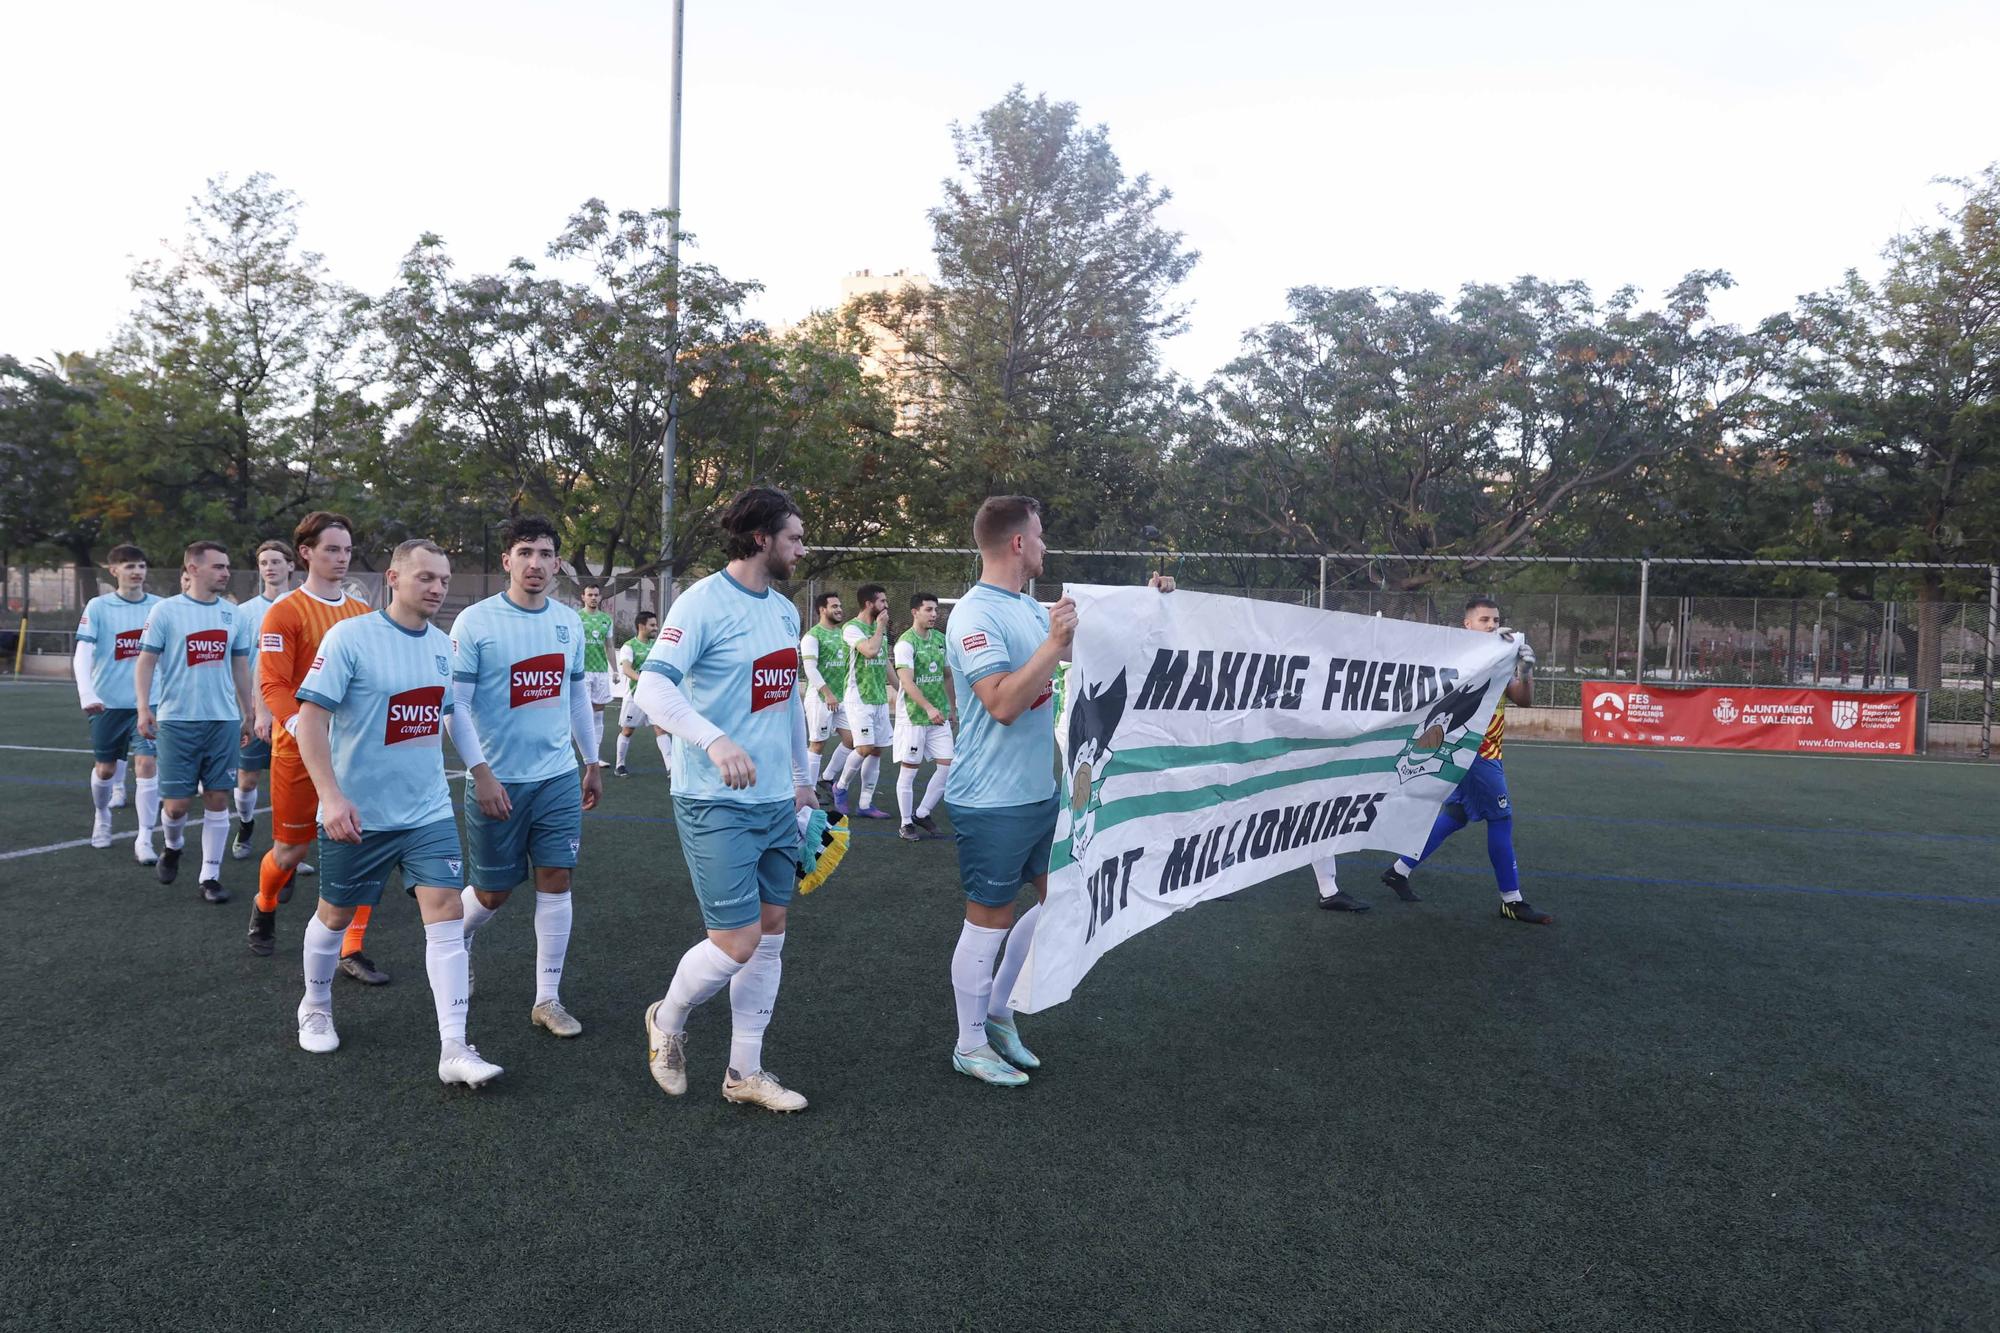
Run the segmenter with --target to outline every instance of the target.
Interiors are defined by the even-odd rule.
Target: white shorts
[[[610,672],[587,672],[585,679],[588,700],[593,707],[602,707],[608,703],[612,694],[612,678]]]
[[[932,724],[916,725],[905,719],[897,721],[894,736],[894,758],[899,764],[916,765],[927,760],[949,762],[954,758],[954,738],[950,724]]]
[[[843,707],[855,745],[888,749],[893,743],[893,730],[889,704],[871,705],[862,703],[851,694],[845,699]]]
[[[806,717],[809,741],[813,743],[825,742],[835,731],[848,729],[848,724],[846,709],[838,704],[829,710],[822,700],[817,690],[808,688],[806,695]]]
[[[626,697],[620,710],[619,723],[620,728],[648,728],[652,725],[646,714],[639,708],[636,697]]]

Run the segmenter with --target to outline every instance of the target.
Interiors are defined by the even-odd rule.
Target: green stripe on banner
[[[1135,749],[1118,753],[1106,778],[1122,772],[1163,771],[1211,763],[1224,764],[1255,762],[1298,751],[1349,748],[1366,744],[1407,740],[1412,729],[1412,723],[1405,722],[1398,725],[1344,739],[1276,737],[1252,742],[1227,742],[1198,746],[1165,746]]]
[[[1135,819],[1199,809],[1286,787],[1325,779],[1381,772],[1394,772],[1400,755],[1353,760],[1338,760],[1311,767],[1266,773],[1237,782],[1128,797],[1101,805],[1096,819],[1099,831]],[[1052,849],[1051,871],[1071,863],[1069,839],[1064,839]],[[1448,765],[1434,775],[1457,786],[1469,770]]]

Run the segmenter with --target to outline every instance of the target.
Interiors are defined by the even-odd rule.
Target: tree
[[[1018,85],[970,126],[953,126],[960,178],[945,182],[945,202],[930,213],[940,278],[936,286],[871,299],[866,312],[904,344],[911,372],[899,389],[915,396],[930,483],[912,504],[961,534],[981,498],[997,491],[1034,493],[1048,504],[1054,541],[1127,540],[1157,502],[1158,471],[1173,393],[1158,363],[1158,341],[1181,331],[1186,315],[1168,298],[1198,259],[1157,216],[1171,196],[1143,174],[1128,180],[1102,126],[1083,127],[1075,104],[1027,98]]]
[[[91,401],[91,393],[77,381],[89,366],[86,358],[75,354],[29,366],[11,356],[0,356],[0,553],[52,547],[68,555],[78,568],[78,589],[84,600],[96,594],[91,552],[99,539],[104,517],[86,505],[86,467],[70,440],[73,414]]]

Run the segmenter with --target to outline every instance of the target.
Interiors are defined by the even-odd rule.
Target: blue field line
[[[1788,826],[1579,814],[1551,813],[1539,810],[1524,818],[1531,821],[1554,820],[1671,828],[1685,828],[1740,832],[1785,833],[1985,843],[2000,843],[2000,836],[1837,827]]]
[[[1522,868],[1523,878],[1607,883],[1649,887],[1696,888],[1759,893],[1781,893],[1886,900],[2000,907],[2000,897],[1928,893],[1908,891],[1851,889],[1826,886],[1696,880],[1583,872],[1547,871]],[[1433,866],[1425,864],[1424,872],[1490,877],[1492,871],[1486,867],[1461,867]]]

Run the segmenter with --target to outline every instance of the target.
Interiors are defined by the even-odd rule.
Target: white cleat
[[[110,809],[116,809],[125,808],[128,804],[128,795],[122,784],[114,789],[110,803]]]
[[[142,834],[134,838],[133,847],[135,858],[138,864],[145,866],[155,865],[159,859],[151,834]]]
[[[337,1050],[340,1043],[330,1011],[302,1008],[298,1011],[298,1039],[301,1049],[313,1053],[329,1053]]]
[[[96,815],[90,840],[90,846],[95,849],[109,848],[112,843],[112,822],[109,813]]]
[[[774,1112],[787,1113],[805,1110],[809,1102],[803,1095],[783,1087],[774,1075],[764,1070],[759,1070],[744,1078],[736,1078],[733,1070],[726,1074],[722,1087],[723,1098],[733,1103],[761,1106]]]
[[[546,1030],[556,1037],[571,1038],[581,1035],[584,1026],[569,1013],[558,999],[536,1004],[531,1011],[531,1023]]]
[[[670,1096],[681,1096],[688,1090],[685,1053],[685,1033],[669,1034],[657,1026],[656,1017],[661,1001],[657,1001],[646,1010],[645,1021],[647,1035],[649,1068],[656,1083]]]
[[[466,1043],[451,1041],[445,1043],[442,1049],[438,1069],[440,1080],[446,1084],[462,1084],[477,1089],[503,1074],[503,1068],[482,1059],[475,1047]]]

